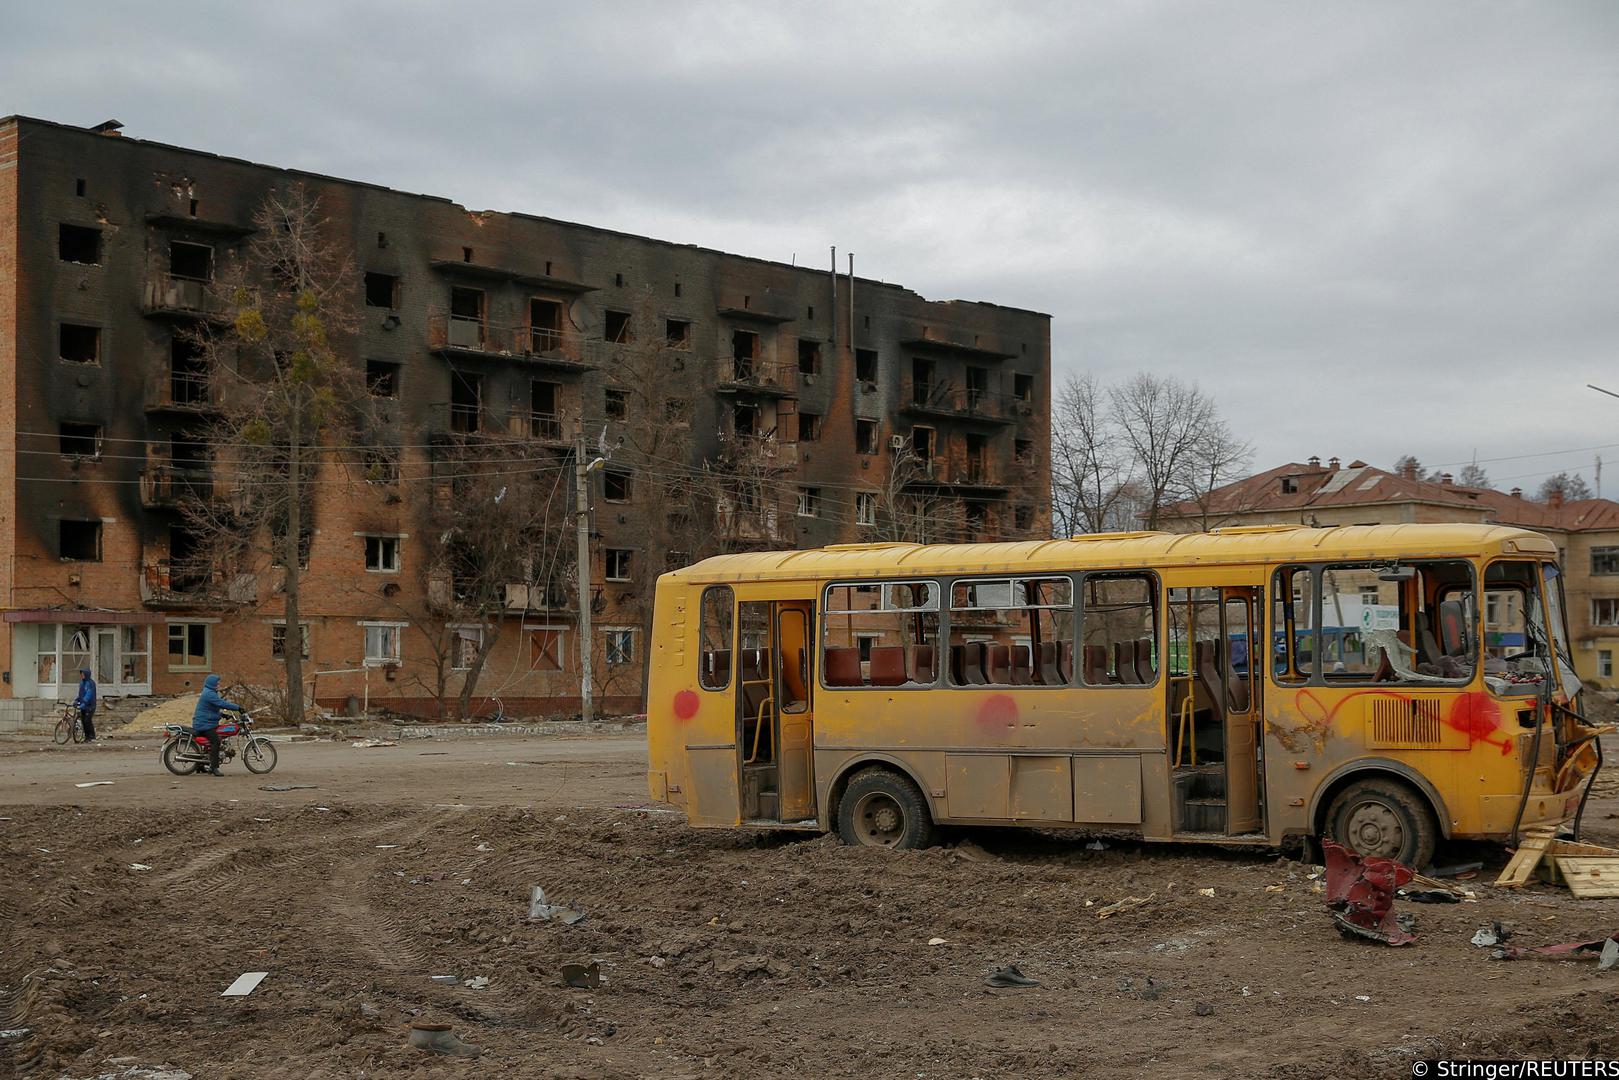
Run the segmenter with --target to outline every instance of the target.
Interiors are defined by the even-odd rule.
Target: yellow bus
[[[936,827],[987,824],[1132,832],[1147,840],[1278,846],[1292,838],[1330,836],[1357,851],[1426,866],[1440,838],[1508,839],[1527,826],[1575,822],[1601,758],[1595,731],[1578,716],[1555,545],[1534,532],[1488,525],[1388,525],[1322,529],[1288,526],[1235,527],[1204,534],[1122,533],[1048,541],[965,545],[868,544],[714,557],[658,580],[648,709],[649,791],[699,825],[836,830],[848,843],[914,848],[931,843]]]

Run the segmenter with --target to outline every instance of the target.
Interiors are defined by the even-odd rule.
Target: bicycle
[[[65,709],[63,717],[55,724],[54,739],[58,745],[67,745],[70,741],[74,743],[81,743],[85,741],[85,733],[82,720],[82,713],[76,706],[70,705]]]

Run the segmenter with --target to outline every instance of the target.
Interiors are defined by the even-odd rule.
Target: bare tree
[[[1542,502],[1548,502],[1555,496],[1560,496],[1563,502],[1569,502],[1589,499],[1594,497],[1589,486],[1581,474],[1563,471],[1549,477],[1544,480],[1537,492],[1536,499]]]
[[[239,581],[277,566],[286,626],[285,670],[287,719],[297,722],[303,713],[301,587],[313,530],[313,493],[325,467],[341,459],[342,451],[323,455],[323,443],[351,447],[366,427],[371,405],[359,363],[338,351],[357,324],[357,279],[342,247],[337,244],[314,196],[297,183],[269,195],[252,217],[255,230],[240,260],[219,272],[213,300],[229,322],[217,328],[202,323],[190,337],[215,413],[193,444],[212,448],[221,488],[192,489],[180,503],[191,550],[169,553],[176,569],[191,585]],[[225,599],[241,603],[258,592],[233,585]]]
[[[1486,470],[1476,462],[1471,462],[1463,467],[1457,477],[1457,481],[1461,486],[1484,488],[1490,487],[1491,482]]]
[[[1057,392],[1052,420],[1052,514],[1054,530],[1060,537],[1121,529],[1119,510],[1126,505],[1125,495],[1133,479],[1133,461],[1104,399],[1105,395],[1093,375],[1068,376]]]
[[[963,539],[966,533],[965,517],[961,501],[946,494],[934,481],[928,470],[929,463],[908,447],[893,451],[893,460],[880,486],[873,493],[875,500],[873,523],[861,526],[862,538],[875,542],[925,543],[954,542]]]
[[[1211,413],[1209,420],[1193,442],[1182,479],[1184,502],[1197,509],[1201,531],[1208,531],[1220,525],[1238,507],[1220,506],[1217,491],[1245,475],[1252,456],[1251,445],[1235,436],[1228,422]]]
[[[1146,529],[1157,529],[1163,509],[1202,483],[1190,479],[1201,466],[1199,447],[1207,431],[1220,421],[1213,400],[1193,384],[1186,384],[1172,378],[1141,373],[1108,391],[1112,416],[1135,463],[1137,482],[1145,507],[1142,524]]]

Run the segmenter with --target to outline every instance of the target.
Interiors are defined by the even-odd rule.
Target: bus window
[[[827,586],[824,605],[822,669],[824,684],[831,688],[866,687],[929,687],[937,682],[940,591],[935,581],[897,582],[839,583]]]
[[[734,594],[730,586],[713,586],[703,592],[701,602],[701,636],[700,685],[706,690],[724,690],[729,686],[731,666],[732,628]]]
[[[1283,567],[1274,574],[1272,627],[1274,644],[1273,677],[1277,683],[1303,683],[1311,677],[1315,668],[1316,634],[1314,619],[1314,572],[1308,567]]]
[[[1149,685],[1156,681],[1158,628],[1156,577],[1146,573],[1088,574],[1082,584],[1081,650],[1079,660],[1081,683],[1092,686]]]
[[[1329,683],[1467,682],[1476,669],[1477,641],[1472,565],[1460,560],[1339,564],[1321,569],[1322,677]]]
[[[1006,685],[1065,685],[1070,681],[1072,649],[1072,582],[1065,577],[1046,578],[1008,578],[955,582],[952,586],[949,656],[950,683],[955,686]]]

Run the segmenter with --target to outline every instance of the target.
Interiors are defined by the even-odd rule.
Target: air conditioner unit
[[[906,445],[906,440],[905,436],[896,434],[890,437],[890,448],[895,451],[899,451],[905,449]]]

